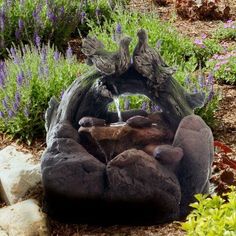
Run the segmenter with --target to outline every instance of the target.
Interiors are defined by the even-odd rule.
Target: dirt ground
[[[173,223],[157,226],[116,226],[107,227],[83,225],[69,225],[60,223],[51,219],[48,219],[50,230],[52,236],[108,236],[112,235],[121,236],[152,236],[156,235],[161,236],[181,236],[185,234],[180,228],[178,223]],[[236,86],[224,85],[218,85],[222,92],[222,99],[220,103],[219,108],[215,115],[216,119],[216,125],[213,131],[215,139],[223,142],[233,149],[234,153],[232,155],[236,160]],[[132,0],[131,3],[142,11],[153,10],[162,18],[166,20],[169,19],[173,19],[173,23],[182,34],[194,37],[198,36],[204,33],[211,37],[213,31],[222,23],[219,21],[197,21],[191,22],[187,20],[183,20],[177,17],[173,9],[173,5],[166,7],[158,7],[152,4],[151,0],[147,1],[143,0]],[[34,154],[36,161],[40,161],[40,158],[45,147],[45,140],[36,140],[31,147],[23,144],[19,144],[3,135],[0,135],[0,149],[10,144],[16,145],[18,149],[26,152],[30,152]],[[29,193],[29,196],[34,196],[41,201],[42,195],[42,188],[40,187],[34,192]],[[236,12],[236,0],[232,0],[230,5],[235,6],[235,14]],[[6,204],[0,201],[0,208]]]

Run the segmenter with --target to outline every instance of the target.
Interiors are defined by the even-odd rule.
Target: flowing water
[[[118,116],[118,122],[122,122],[122,119],[120,107],[119,98],[118,97],[114,97],[113,99],[115,104]]]

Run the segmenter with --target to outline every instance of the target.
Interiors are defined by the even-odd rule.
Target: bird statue
[[[146,32],[144,29],[140,29],[137,34],[138,38],[138,43],[135,48],[134,50],[133,57],[133,62],[134,66],[138,72],[149,79],[152,87],[162,83],[165,80],[162,77],[163,74],[171,74],[173,73],[172,68],[168,67],[159,54],[155,49],[151,48],[148,44],[148,37]],[[153,83],[151,83],[152,80]]]
[[[116,52],[111,52],[104,50],[104,46],[96,37],[92,37],[94,38],[88,36],[87,38],[83,40],[82,47],[82,51],[87,57],[87,64],[89,65],[93,65],[95,66],[97,70],[106,75],[117,74],[119,75],[125,72],[129,67],[131,63],[131,60],[129,50],[129,45],[131,41],[131,37],[125,37],[120,40],[119,45],[119,50]]]

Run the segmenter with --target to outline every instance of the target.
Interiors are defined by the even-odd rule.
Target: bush
[[[19,42],[28,43],[32,41],[37,44],[37,37],[39,36],[43,42],[47,43],[50,40],[52,44],[56,45],[59,50],[63,48],[72,34],[78,34],[78,29],[82,30],[87,27],[84,23],[87,18],[93,19],[96,23],[102,16],[103,13],[108,17],[110,9],[105,0],[101,0],[98,4],[93,1],[88,1],[87,5],[82,1],[74,0],[70,1],[64,0],[50,0],[46,1],[36,0],[14,0],[10,1],[6,0],[0,0],[0,57],[6,57],[6,48],[10,48],[14,42],[18,46]]]
[[[198,194],[195,196],[198,201],[190,205],[195,209],[187,217],[187,221],[184,223],[182,223],[182,229],[186,231],[187,235],[202,236],[209,236],[213,235],[226,236],[232,236],[236,235],[236,190],[234,186],[229,193],[225,194],[224,198],[216,195],[211,197],[211,198],[204,195]],[[224,199],[227,198],[227,200]]]
[[[36,136],[40,136],[44,134],[44,112],[48,106],[48,101],[52,96],[56,96],[59,98],[62,92],[76,77],[79,71],[78,65],[76,59],[72,56],[70,47],[67,51],[67,57],[65,58],[55,49],[50,47],[49,44],[41,47],[31,46],[22,46],[22,51],[13,46],[9,51],[10,59],[0,63],[0,131],[29,141]]]

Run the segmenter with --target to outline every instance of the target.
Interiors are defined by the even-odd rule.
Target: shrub
[[[88,17],[96,22],[101,18],[102,13],[108,17],[110,9],[105,0],[101,0],[98,4],[93,1],[85,1],[89,3],[86,4],[82,1],[74,0],[70,1],[64,0],[50,0],[46,1],[36,0],[14,0],[10,1],[6,0],[2,0],[0,3],[0,57],[6,56],[6,48],[10,48],[13,42],[16,46],[20,42],[27,43],[30,41],[37,41],[37,37],[39,36],[43,42],[47,43],[49,40],[61,50],[65,45],[72,34],[78,34],[78,28],[82,30],[87,27],[84,23]]]
[[[0,131],[10,134],[29,141],[36,136],[44,135],[44,112],[48,106],[48,102],[52,95],[59,97],[62,92],[77,76],[79,68],[75,58],[72,56],[70,47],[67,51],[67,57],[65,58],[55,49],[50,47],[49,44],[38,47],[32,45],[22,46],[22,51],[13,46],[9,51],[10,59],[0,63]]]
[[[232,236],[236,234],[236,189],[232,187],[229,193],[225,194],[224,198],[216,195],[211,197],[207,197],[206,195],[197,194],[196,196],[197,202],[190,205],[195,209],[187,217],[187,221],[182,224],[182,229],[186,231],[188,235],[202,236],[221,235],[228,236]],[[227,198],[227,200],[224,199]]]

